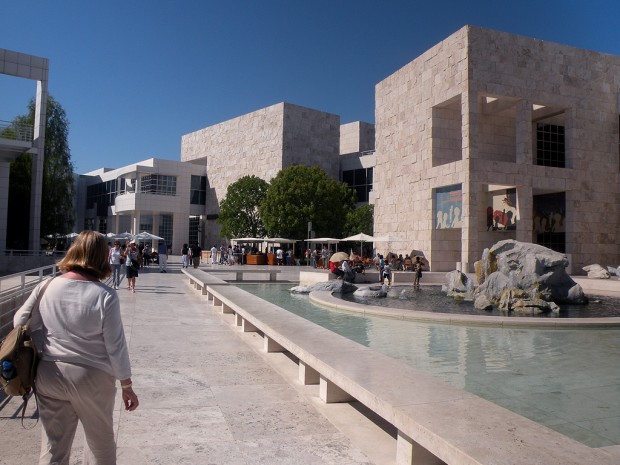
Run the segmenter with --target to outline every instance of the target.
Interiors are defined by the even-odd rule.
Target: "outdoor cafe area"
[[[333,253],[339,252],[339,244],[347,242],[348,256],[353,266],[360,265],[367,269],[375,266],[374,258],[380,249],[375,245],[380,244],[387,251],[383,254],[386,261],[390,263],[394,271],[411,271],[412,265],[415,255],[421,256],[427,270],[429,266],[428,262],[421,251],[414,250],[409,254],[397,254],[393,251],[393,245],[405,240],[390,234],[378,237],[374,237],[363,233],[341,239],[325,237],[300,240],[281,238],[258,238],[248,237],[231,239],[231,244],[245,247],[246,254],[242,257],[240,253],[235,254],[234,264],[261,265],[278,265],[276,252],[280,247],[285,253],[290,249],[300,251],[327,250],[327,257],[324,261],[325,254],[318,254],[316,267],[320,269],[329,269],[327,262]],[[306,257],[304,251],[302,257],[293,254],[289,264],[311,266],[313,265],[312,255]],[[210,260],[211,251],[203,251],[203,258]],[[215,261],[220,262],[220,251]],[[372,244],[373,248],[369,249],[367,244]],[[296,247],[297,243],[305,243],[300,246]]]

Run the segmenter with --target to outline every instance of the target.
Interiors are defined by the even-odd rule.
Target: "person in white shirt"
[[[214,265],[218,262],[216,261],[217,257],[217,249],[215,245],[214,244],[210,250],[211,254],[211,264]]]
[[[116,464],[116,449],[113,425],[113,415],[116,392],[115,380],[119,380],[125,409],[132,412],[139,406],[138,398],[132,388],[131,367],[121,316],[119,298],[114,290],[99,281],[110,275],[109,250],[105,237],[96,231],[83,231],[78,237],[57,266],[64,274],[50,281],[40,301],[39,310],[32,317],[31,328],[42,352],[37,374],[37,396],[42,432],[40,463],[70,463],[70,451],[79,420],[82,424],[85,436],[83,463]],[[13,322],[15,326],[26,324],[45,282],[38,285],[15,315]]]
[[[112,246],[109,251],[109,262],[112,268],[112,278],[114,289],[119,289],[121,274],[122,260],[123,253],[120,247],[120,243],[117,239]]]

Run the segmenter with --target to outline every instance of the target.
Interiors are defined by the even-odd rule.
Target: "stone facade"
[[[375,235],[391,233],[407,239],[401,251],[423,250],[434,271],[447,271],[459,267],[470,272],[485,248],[504,238],[537,243],[543,238],[562,241],[574,274],[590,262],[616,266],[620,263],[618,249],[619,201],[619,111],[620,57],[608,55],[467,25],[378,84],[376,93]],[[562,135],[551,134],[552,149],[556,150],[561,139],[561,165],[542,161],[547,145],[545,131],[559,131]],[[449,214],[440,208],[445,199],[453,200]],[[541,206],[550,200],[559,205],[548,211]],[[504,207],[495,205],[496,198],[503,198]],[[508,210],[509,220],[502,222]]]
[[[181,144],[181,161],[205,165],[208,178],[206,233],[208,240],[219,237],[220,226],[214,219],[219,210],[219,204],[226,194],[227,187],[242,177],[248,175],[253,175],[269,181],[283,168],[294,165],[321,166],[330,177],[337,179],[339,172],[339,142],[340,120],[339,116],[286,103],[280,103],[183,136]]]
[[[362,152],[374,151],[375,147],[375,129],[373,124],[360,121],[353,122],[341,125],[340,130],[340,154],[343,155]]]

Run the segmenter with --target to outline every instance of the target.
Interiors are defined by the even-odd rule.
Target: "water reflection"
[[[620,317],[620,299],[610,297],[590,296],[591,302],[587,305],[561,305],[559,314],[552,313],[531,315],[523,314],[518,314],[514,312],[500,312],[495,308],[491,311],[479,310],[474,307],[472,301],[458,301],[448,297],[442,292],[439,286],[423,286],[418,290],[410,295],[414,296],[409,300],[394,298],[359,298],[349,294],[342,296],[343,300],[361,304],[417,311],[424,311],[438,313],[484,315],[501,316],[530,316],[538,318],[587,318],[610,317]]]

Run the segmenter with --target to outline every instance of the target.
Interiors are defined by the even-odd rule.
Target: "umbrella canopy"
[[[316,243],[325,244],[330,244],[335,243],[335,244],[339,243],[342,239],[330,238],[313,238],[311,239],[306,239],[306,242]]]
[[[132,234],[128,232],[123,232],[125,233],[120,233],[115,235],[114,237],[115,239],[126,240],[130,240],[134,237],[133,236]]]
[[[330,258],[330,262],[340,262],[346,260],[350,259],[349,258],[348,254],[345,252],[335,252]]]
[[[246,238],[237,238],[231,239],[230,238],[231,242],[240,243],[257,243],[262,242],[266,239],[262,238],[244,237]]]
[[[67,238],[74,238],[78,236],[79,234],[75,232],[72,232],[64,236]]]
[[[363,233],[359,233],[359,234],[351,236],[341,239],[341,241],[353,241],[368,242],[375,241],[374,237]]]
[[[113,238],[117,236],[116,234],[112,232],[108,232],[106,235],[107,238]]]
[[[295,243],[298,241],[293,239],[279,238],[275,237],[277,238],[265,238],[264,241],[268,243],[272,243],[287,244]]]
[[[151,240],[149,241],[156,240],[165,240],[165,239],[159,236],[157,236],[148,232],[142,232],[138,234],[137,234],[132,238],[135,240]]]
[[[363,233],[359,233],[359,234],[342,239],[340,240],[345,241],[358,241],[361,243],[360,246],[360,256],[363,256],[363,243],[366,242],[374,241],[375,239],[374,237]]]

